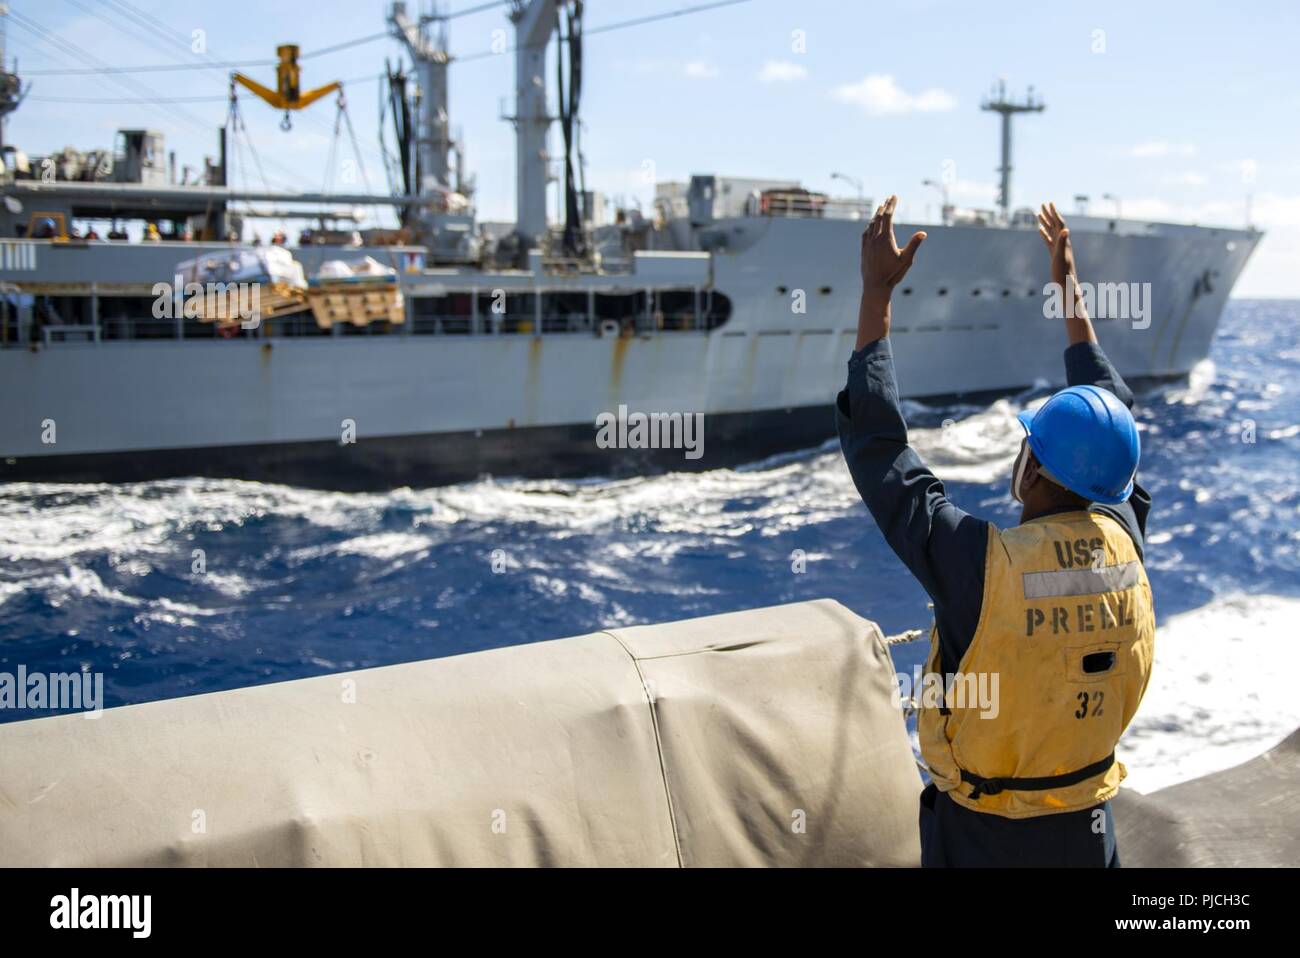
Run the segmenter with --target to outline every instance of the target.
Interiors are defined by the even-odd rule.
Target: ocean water
[[[0,488],[0,671],[102,671],[107,707],[574,635],[612,626],[669,620],[829,596],[894,632],[929,626],[926,597],[888,549],[856,495],[835,443],[739,469],[614,481],[546,482],[491,480],[438,489],[343,495],[236,481],[191,479],[128,485],[11,484]],[[1300,665],[1294,622],[1300,621],[1300,302],[1242,301],[1230,303],[1210,356],[1186,382],[1143,394],[1137,414],[1145,442],[1141,478],[1154,498],[1147,562],[1160,622],[1156,672],[1146,699],[1120,750],[1134,786],[1145,791],[1239,762],[1268,749],[1300,724],[1300,701],[1286,680]],[[1009,526],[1017,519],[1005,485],[1021,434],[1013,415],[1043,397],[1041,390],[980,407],[907,405],[912,439],[963,508]],[[923,642],[896,648],[896,665],[906,672],[923,657]],[[0,722],[36,717],[38,712],[6,709]],[[796,551],[805,559],[805,572],[794,572]]]

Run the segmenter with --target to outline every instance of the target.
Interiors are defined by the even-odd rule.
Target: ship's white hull
[[[631,461],[698,469],[735,461],[737,455],[818,443],[832,431],[829,406],[842,386],[856,331],[858,222],[751,218],[718,223],[729,242],[712,259],[712,287],[732,301],[731,319],[711,332],[665,332],[626,338],[579,333],[535,335],[415,335],[57,343],[0,350],[0,478],[136,478],[194,472],[326,484],[361,485],[451,481],[484,472],[543,476],[618,471],[619,452],[596,447],[596,418],[621,406],[644,413],[704,413],[706,428],[705,456],[692,462],[679,450],[630,455]],[[929,237],[894,304],[893,344],[902,395],[923,397],[1008,390],[1062,379],[1063,324],[1044,317],[1045,254],[1037,235],[1027,230],[927,226]],[[1149,327],[1141,317],[1097,321],[1101,342],[1122,373],[1133,378],[1181,376],[1205,356],[1228,294],[1259,237],[1254,232],[1152,226],[1139,234],[1079,231],[1073,238],[1083,275],[1096,282],[1149,284]],[[352,423],[357,442],[341,443]]]

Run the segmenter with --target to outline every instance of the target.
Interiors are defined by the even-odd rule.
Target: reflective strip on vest
[[[1033,599],[1057,596],[1073,596],[1107,592],[1122,591],[1133,588],[1138,584],[1141,571],[1141,563],[1135,560],[1116,566],[1104,566],[1095,570],[1091,569],[1025,573],[1022,575],[1024,599]]]

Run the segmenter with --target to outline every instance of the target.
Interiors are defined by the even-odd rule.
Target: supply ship
[[[238,74],[231,76],[229,117],[203,170],[178,176],[158,130],[122,130],[114,149],[33,158],[6,144],[0,233],[0,480],[121,481],[200,475],[348,489],[438,485],[485,476],[566,477],[722,467],[820,443],[834,433],[831,406],[855,340],[859,236],[874,206],[869,198],[838,199],[790,181],[701,176],[657,185],[653,210],[619,209],[604,217],[601,197],[584,189],[576,133],[582,80],[583,4],[574,0],[516,0],[508,5],[515,76],[516,221],[481,224],[447,108],[450,56],[438,16],[411,16],[402,2],[391,5],[385,29],[404,46],[410,66],[387,69],[390,192],[288,192],[237,184],[230,170],[242,126],[238,88],[290,114],[314,101],[340,89],[301,90],[297,47],[280,46],[275,91]],[[1031,210],[1011,207],[1010,123],[1014,114],[1043,108],[996,90],[983,105],[1003,122],[999,208],[963,211],[946,202],[916,267],[896,294],[893,342],[900,383],[911,398],[992,394],[1061,380],[1061,329],[1045,308],[1046,259]],[[1101,339],[1120,371],[1135,381],[1183,377],[1206,356],[1225,302],[1262,234],[1257,231],[1075,215],[1068,221],[1085,278],[1130,306],[1094,312]],[[263,313],[251,324],[201,310],[159,310],[187,281],[225,263],[267,261],[266,252],[241,241],[260,206],[322,223],[284,247],[307,279],[293,287],[261,274]],[[596,443],[596,422],[621,410],[672,420],[703,414],[703,454],[689,458],[671,441],[610,449]],[[339,208],[394,209],[399,228],[351,230]],[[16,109],[24,91],[16,72],[5,72],[3,111]],[[558,178],[564,221],[548,221],[547,188]],[[354,283],[318,278],[364,267],[379,275]],[[557,42],[560,78],[548,85],[547,47]],[[76,225],[113,223],[103,238]],[[141,239],[131,239],[126,224],[148,224]],[[900,237],[923,226],[899,222]]]

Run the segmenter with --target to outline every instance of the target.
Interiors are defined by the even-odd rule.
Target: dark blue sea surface
[[[833,597],[891,632],[929,625],[926,597],[886,546],[854,491],[836,445],[829,445],[736,470],[590,482],[482,481],[455,487],[374,494],[339,494],[232,481],[192,479],[130,485],[11,484],[0,488],[0,672],[91,670],[105,674],[106,707],[574,635],[613,626],[670,620],[819,597]],[[1161,620],[1231,595],[1300,595],[1300,387],[1299,302],[1235,301],[1227,309],[1210,358],[1188,381],[1144,394],[1137,412],[1144,444],[1141,478],[1154,498],[1147,563]],[[913,442],[936,467],[958,505],[1009,526],[1018,516],[1005,488],[1020,436],[1013,414],[1042,391],[980,407],[931,408],[907,403]],[[899,653],[898,665],[908,668],[923,652],[919,643]],[[39,712],[6,709],[0,721],[35,717]]]

